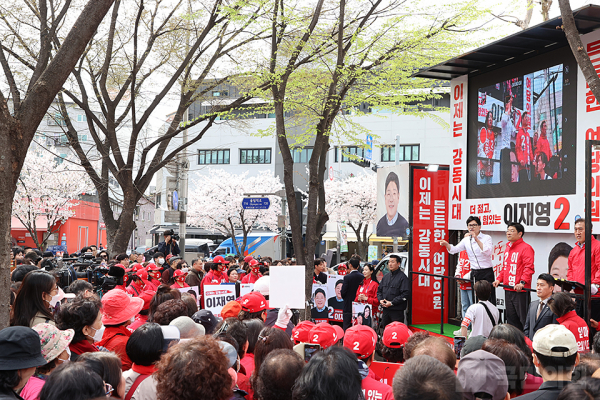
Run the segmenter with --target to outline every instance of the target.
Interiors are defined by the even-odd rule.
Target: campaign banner
[[[341,221],[343,222],[338,223],[340,236],[340,252],[347,252],[348,250],[347,229],[347,227],[345,221]]]
[[[328,288],[326,284],[313,284],[312,289],[311,314],[311,318],[317,323],[325,322],[329,322],[329,312],[327,306],[327,296]]]
[[[447,251],[438,243],[442,240],[448,240],[448,222],[447,215],[449,170],[441,168],[434,172],[414,165],[411,169],[413,186],[412,191],[412,223],[413,227],[412,256],[412,271],[443,275],[448,275],[447,268]],[[440,310],[444,301],[444,320],[447,321],[447,308],[448,280],[427,275],[412,274],[412,324],[419,324],[440,323]],[[442,285],[444,285],[445,295],[442,299]]]
[[[378,246],[374,245],[370,245],[369,247],[368,245],[368,261],[370,262],[374,260],[378,260]]]
[[[210,311],[217,317],[221,318],[221,313],[222,309],[227,303],[236,299],[236,290],[235,285],[204,285],[204,299],[205,309]]]

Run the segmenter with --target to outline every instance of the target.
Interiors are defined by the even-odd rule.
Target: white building
[[[195,185],[201,185],[202,177],[207,175],[211,168],[223,169],[232,174],[238,174],[248,171],[252,176],[263,170],[272,171],[274,175],[283,178],[283,162],[275,135],[258,136],[258,132],[264,131],[275,124],[274,114],[260,114],[254,116],[216,122],[198,142],[188,148],[186,154],[189,161],[189,187],[191,192]],[[448,151],[450,136],[448,123],[450,118],[449,112],[431,112],[432,118],[427,116],[399,115],[371,109],[366,106],[364,110],[369,113],[358,116],[345,115],[361,125],[374,137],[373,162],[380,166],[390,166],[395,164],[395,137],[399,136],[401,162],[413,162],[447,164],[451,163],[451,155]],[[175,161],[170,168],[163,168],[157,175],[155,226],[154,230],[157,234],[171,227],[176,229],[176,223],[165,221],[165,212],[172,210],[172,190],[177,187],[177,166]],[[340,179],[351,174],[374,173],[369,169],[354,164],[346,154],[363,155],[364,149],[357,143],[339,143],[332,135],[327,167],[333,166],[334,176]],[[307,146],[294,151],[294,182],[297,188],[303,191],[307,190],[307,176],[306,165],[312,153],[312,147]],[[337,236],[337,221],[330,221],[323,239],[328,243],[319,249],[319,253],[336,246]],[[188,111],[188,117],[191,121],[212,106],[207,102],[195,102]],[[188,227],[186,237],[209,237],[217,241],[224,239],[206,231]],[[212,94],[216,97],[236,97],[231,88],[225,89],[218,87]],[[449,96],[445,93],[442,98],[429,101],[429,105],[449,107]],[[194,138],[204,125],[200,124],[189,129],[188,138]],[[357,240],[350,231],[348,237],[351,242]],[[180,137],[171,146],[180,145]],[[351,243],[350,252],[355,247]]]

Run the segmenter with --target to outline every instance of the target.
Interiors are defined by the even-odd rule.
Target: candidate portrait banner
[[[311,314],[311,318],[317,323],[325,322],[329,322],[327,302],[327,296],[328,288],[326,284],[317,284],[313,283],[312,288]]]
[[[204,299],[205,309],[210,311],[217,317],[221,318],[221,313],[222,309],[227,303],[236,299],[236,290],[235,285],[204,285]]]

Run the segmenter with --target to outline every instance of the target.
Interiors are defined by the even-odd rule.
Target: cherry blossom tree
[[[367,232],[369,227],[376,219],[377,193],[377,183],[375,174],[366,173],[358,176],[350,176],[344,179],[325,182],[326,204],[326,210],[329,215],[331,220],[339,222],[345,221],[348,226],[352,228],[356,236],[358,243],[358,252],[361,257],[366,260],[368,253],[368,241]]]
[[[29,152],[22,168],[13,200],[12,213],[28,231],[39,249],[44,249],[50,236],[58,231],[63,223],[75,214],[72,208],[79,204],[77,200],[82,193],[89,191],[92,185],[83,168],[68,160],[58,159],[53,155],[57,152],[50,148],[46,150],[38,149]],[[44,232],[38,224],[46,219],[47,228]],[[39,231],[43,232],[40,240]]]
[[[194,189],[190,190],[187,218],[190,225],[217,232],[232,238],[238,255],[242,256],[246,248],[247,236],[254,229],[265,228],[273,231],[277,230],[277,216],[281,214],[281,201],[279,197],[273,196],[268,196],[271,204],[267,210],[245,210],[242,206],[242,201],[245,193],[274,193],[284,188],[278,177],[274,176],[271,171],[262,171],[256,176],[249,177],[247,172],[237,175],[221,170],[209,169],[209,173],[200,180],[193,181]],[[242,230],[243,240],[240,247],[235,239],[236,230]]]

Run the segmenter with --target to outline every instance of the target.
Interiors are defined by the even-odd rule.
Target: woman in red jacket
[[[557,322],[564,326],[572,332],[577,342],[579,352],[587,352],[589,349],[589,331],[586,322],[576,314],[575,308],[575,304],[569,295],[563,292],[554,293],[547,303],[550,309],[557,317]]]
[[[366,264],[363,268],[363,272],[364,278],[362,285],[358,288],[355,300],[356,302],[365,303],[371,305],[372,313],[376,317],[379,304],[377,297],[377,292],[379,284],[377,281],[375,276],[373,275],[375,267],[370,264]]]

